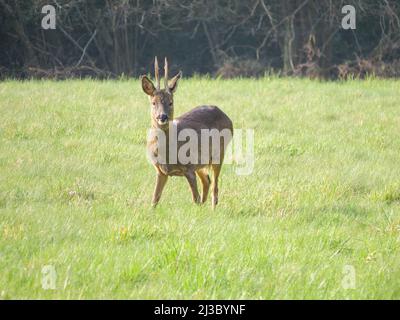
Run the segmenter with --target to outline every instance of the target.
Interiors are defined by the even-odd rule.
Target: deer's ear
[[[172,93],[176,91],[177,87],[178,81],[182,76],[182,72],[180,70],[179,73],[172,78],[168,83],[168,85],[169,89]]]
[[[155,90],[156,90],[153,83],[152,82],[146,75],[144,75],[140,77],[143,91],[148,95],[151,96],[153,96]]]

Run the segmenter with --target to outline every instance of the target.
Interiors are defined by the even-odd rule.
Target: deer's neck
[[[167,153],[167,155],[169,154],[170,134],[170,125],[166,126],[165,128],[161,128],[157,126],[156,121],[152,121],[151,125],[151,129],[152,133],[150,137],[149,145],[151,148],[153,153],[158,154],[159,149],[160,145],[158,144],[162,143],[164,144],[163,149],[165,149]],[[161,135],[162,137],[159,136]]]
[[[151,129],[154,130],[161,130],[166,136],[167,142],[169,138],[169,125],[164,128],[160,128],[156,123],[155,121],[152,121],[151,125]]]

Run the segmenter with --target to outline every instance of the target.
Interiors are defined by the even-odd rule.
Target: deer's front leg
[[[157,173],[155,189],[154,190],[152,201],[152,206],[155,208],[159,201],[163,190],[168,178],[168,176],[160,173]]]
[[[200,203],[200,195],[198,191],[197,184],[196,176],[194,172],[187,172],[185,175],[185,176],[189,183],[191,189],[193,201],[196,203]]]

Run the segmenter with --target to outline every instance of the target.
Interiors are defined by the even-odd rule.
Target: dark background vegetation
[[[94,0],[84,1],[0,0],[0,76],[24,78],[31,77],[45,77],[58,78],[90,76],[101,77],[137,76],[151,70],[154,56],[169,57],[174,71],[179,68],[187,75],[197,73],[223,77],[248,76],[259,76],[267,73],[324,78],[340,78],[352,75],[363,77],[367,74],[389,77],[400,76],[400,0],[392,0],[196,0],[192,1],[164,0]],[[357,14],[357,30],[343,30],[341,26],[342,15],[341,10],[346,3],[355,6]],[[55,5],[57,13],[56,30],[42,30],[41,23],[43,16],[40,9],[47,4]]]

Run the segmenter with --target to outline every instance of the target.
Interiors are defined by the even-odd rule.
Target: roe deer
[[[233,132],[233,125],[229,117],[216,106],[199,106],[184,114],[174,119],[173,95],[177,88],[178,81],[181,77],[181,71],[171,79],[168,79],[168,62],[165,57],[164,72],[164,89],[160,89],[160,81],[157,57],[155,57],[155,73],[156,87],[146,75],[141,76],[141,83],[143,91],[148,95],[151,107],[151,131],[161,131],[165,136],[163,142],[155,136],[149,136],[147,144],[147,151],[156,170],[156,184],[152,200],[153,208],[159,202],[163,189],[169,176],[184,176],[189,183],[194,203],[202,203],[206,201],[210,185],[212,190],[212,205],[214,209],[218,201],[218,181],[226,147],[232,138]],[[176,132],[177,136],[185,130],[193,132],[199,137],[205,132],[211,131],[219,133],[228,132],[228,136],[221,137],[221,133],[216,141],[209,136],[205,148],[203,143],[196,143],[197,154],[191,156],[194,161],[186,162],[179,158],[179,152],[184,143],[170,137],[172,129]],[[158,159],[161,147],[169,153],[163,162]],[[202,183],[202,193],[200,197],[197,187],[196,174]],[[209,175],[210,167],[213,174],[212,182]],[[174,142],[177,149],[171,148]],[[208,144],[211,138],[213,145]]]

